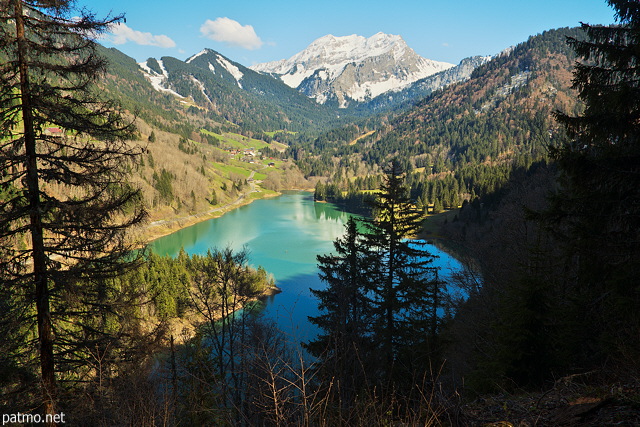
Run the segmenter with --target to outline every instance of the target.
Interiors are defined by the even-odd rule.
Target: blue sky
[[[172,56],[183,60],[207,47],[218,51],[232,60],[247,66],[257,63],[287,58],[302,50],[314,40],[328,34],[339,36],[355,34],[368,37],[378,32],[401,35],[412,49],[425,58],[454,63],[468,56],[494,54],[545,30],[567,26],[578,26],[580,21],[595,24],[609,24],[614,22],[613,12],[603,0],[369,0],[326,0],[315,2],[295,0],[191,0],[187,1],[161,0],[146,2],[131,0],[76,0],[79,7],[85,6],[100,18],[109,14],[126,14],[126,23],[114,29],[114,34],[101,41],[105,46],[115,47],[139,61],[152,57]]]

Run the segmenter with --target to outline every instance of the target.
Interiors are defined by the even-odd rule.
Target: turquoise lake
[[[317,302],[308,289],[320,289],[326,286],[319,280],[316,259],[317,255],[330,253],[333,249],[333,241],[344,234],[344,227],[349,215],[330,204],[314,202],[312,192],[287,192],[278,197],[258,200],[223,215],[194,225],[153,241],[150,246],[155,253],[162,255],[176,256],[182,246],[188,254],[204,254],[208,249],[229,247],[235,250],[247,249],[251,266],[260,266],[273,275],[282,292],[268,299],[264,315],[273,318],[282,330],[292,335],[291,339],[302,340],[310,338],[316,333],[315,327],[308,322],[307,316],[318,315]],[[434,264],[441,267],[441,278],[446,278],[450,272],[461,268],[459,262],[430,244],[427,250],[438,257]]]

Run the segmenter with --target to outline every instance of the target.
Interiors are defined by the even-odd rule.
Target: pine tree
[[[414,205],[408,196],[408,190],[404,184],[404,174],[398,162],[393,161],[387,171],[379,196],[373,205],[373,218],[365,223],[367,230],[365,243],[378,259],[373,277],[374,283],[371,289],[374,301],[375,333],[381,345],[381,354],[384,359],[379,362],[384,375],[391,379],[394,364],[401,353],[413,346],[420,340],[429,338],[425,335],[420,335],[424,330],[419,325],[424,324],[426,315],[429,324],[435,324],[437,317],[435,308],[438,304],[438,282],[435,277],[435,271],[430,265],[434,257],[424,249],[424,242],[419,240],[411,240],[421,230],[422,214]],[[436,329],[429,327],[430,331]]]
[[[123,167],[139,152],[125,142],[133,136],[134,126],[124,119],[117,106],[98,97],[93,84],[105,73],[106,63],[95,54],[96,46],[94,38],[120,17],[99,21],[86,12],[73,10],[73,2],[64,0],[52,1],[8,0],[0,10],[0,53],[4,58],[0,67],[0,184],[4,195],[0,202],[0,241],[6,254],[0,257],[3,293],[13,292],[13,314],[19,315],[24,325],[33,325],[37,343],[31,351],[39,354],[43,406],[45,414],[54,414],[57,399],[56,364],[63,358],[70,358],[85,325],[68,322],[81,309],[78,302],[90,297],[94,302],[81,308],[104,309],[108,293],[102,279],[116,274],[128,265],[121,256],[129,250],[124,234],[127,228],[142,221],[146,213],[139,207],[140,193],[126,184]],[[96,287],[82,288],[80,279],[94,283]]]
[[[318,326],[324,332],[313,341],[305,345],[311,354],[320,359],[320,364],[327,377],[339,379],[340,396],[348,401],[364,383],[366,359],[370,349],[371,331],[371,303],[367,296],[373,266],[370,252],[363,242],[363,237],[358,230],[358,222],[351,216],[345,226],[345,235],[334,242],[335,253],[317,256],[321,280],[327,284],[327,288],[321,290],[311,289],[312,294],[319,300],[319,309],[324,312],[321,316],[309,317],[310,322]]]
[[[571,142],[559,147],[553,151],[561,172],[560,182],[561,187],[552,200],[553,206],[547,219],[554,231],[559,232],[566,243],[567,257],[574,273],[570,280],[576,287],[572,292],[580,305],[580,315],[587,326],[582,328],[585,341],[592,344],[586,351],[596,359],[620,346],[629,347],[634,342],[640,320],[636,314],[640,296],[640,151],[640,5],[637,1],[608,0],[609,5],[614,8],[618,25],[594,26],[583,24],[588,40],[569,39],[569,43],[583,60],[575,65],[574,86],[585,105],[585,111],[576,117],[557,112],[556,117],[567,129]],[[598,337],[599,344],[594,343],[593,337]]]

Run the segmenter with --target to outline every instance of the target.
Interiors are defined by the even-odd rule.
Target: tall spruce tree
[[[41,393],[44,414],[55,414],[58,395],[56,377],[60,360],[71,357],[80,337],[93,335],[96,322],[74,323],[84,309],[107,310],[109,292],[104,287],[104,279],[123,270],[131,260],[123,261],[123,256],[129,249],[124,234],[127,228],[140,222],[146,215],[139,205],[140,193],[126,184],[124,166],[139,152],[127,143],[134,133],[134,125],[124,119],[116,104],[99,99],[93,83],[104,75],[107,63],[96,55],[95,37],[121,18],[97,20],[85,10],[77,11],[71,0],[6,0],[0,9],[0,140],[0,239],[3,253],[0,262],[3,295],[10,294],[11,315],[20,319],[24,339],[33,346],[19,360],[28,362],[28,353],[39,355]],[[81,279],[96,286],[80,286]]]
[[[615,10],[617,25],[605,26],[582,25],[587,35],[587,40],[568,39],[570,43],[583,60],[575,65],[574,86],[585,105],[584,113],[574,117],[557,112],[557,118],[566,128],[573,141],[553,151],[561,172],[560,189],[554,197],[549,219],[554,230],[561,233],[566,245],[568,264],[572,273],[567,278],[575,287],[571,293],[575,299],[580,326],[576,332],[587,346],[579,351],[588,358],[587,363],[598,363],[613,352],[638,357],[637,333],[640,323],[637,308],[640,301],[640,169],[640,2],[609,0],[608,4]]]
[[[395,363],[403,359],[404,370],[412,370],[416,354],[409,354],[411,348],[417,348],[419,343],[432,338],[427,332],[436,333],[437,311],[439,288],[436,271],[431,265],[434,257],[424,249],[425,242],[418,240],[410,240],[421,230],[422,214],[410,199],[408,190],[404,184],[405,175],[398,161],[392,161],[388,168],[377,198],[372,206],[373,218],[365,222],[366,232],[365,244],[378,260],[372,277],[373,281],[370,291],[373,300],[374,330],[381,348],[380,354],[383,359],[379,361],[381,375],[391,380]]]

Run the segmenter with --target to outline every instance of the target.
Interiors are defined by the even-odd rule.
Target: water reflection
[[[316,218],[320,220],[324,220],[341,221],[346,222],[346,218],[348,218],[348,214],[342,211],[336,210],[333,206],[326,203],[314,203],[314,207]]]

